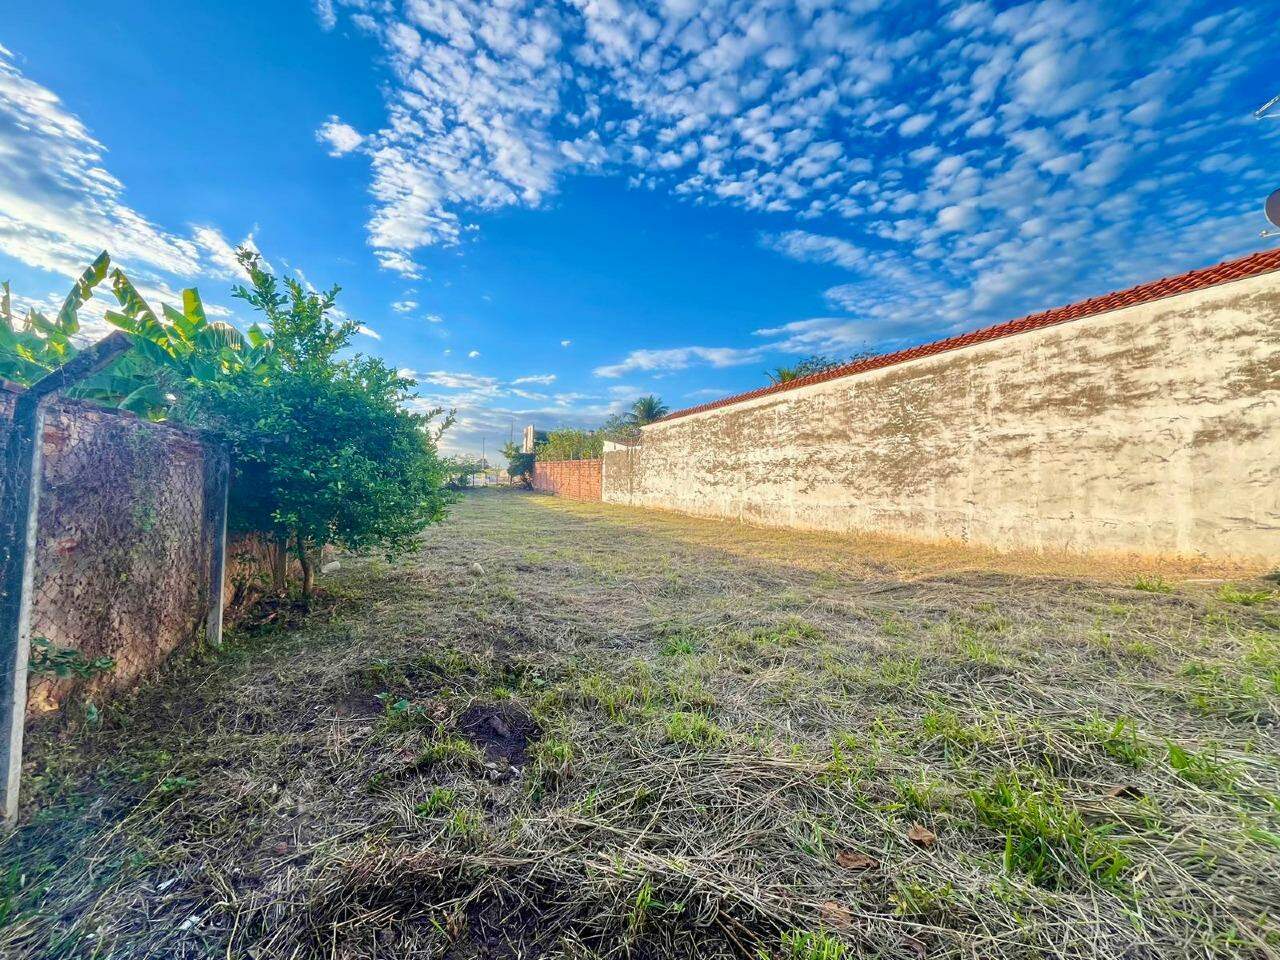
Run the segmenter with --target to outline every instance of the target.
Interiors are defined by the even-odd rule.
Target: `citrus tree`
[[[242,368],[201,386],[192,398],[197,421],[225,436],[234,457],[229,521],[237,528],[265,533],[276,546],[275,588],[283,589],[285,550],[291,546],[301,566],[303,597],[311,597],[319,550],[330,544],[356,549],[402,550],[429,524],[442,518],[450,495],[443,489],[447,474],[436,447],[440,434],[453,420],[440,409],[410,412],[412,383],[378,358],[344,354],[358,325],[335,314],[337,287],[321,293],[308,291],[291,278],[282,287],[254,252],[239,252],[252,283],[233,292],[263,315],[272,352],[265,370]]]

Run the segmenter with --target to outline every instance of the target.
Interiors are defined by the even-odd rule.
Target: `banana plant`
[[[107,310],[106,321],[129,334],[135,346],[106,370],[74,388],[73,395],[124,408],[153,420],[167,419],[187,388],[196,385],[213,385],[245,372],[262,379],[269,375],[273,347],[271,339],[255,323],[245,335],[228,323],[209,320],[195,288],[182,291],[182,310],[164,304],[158,316],[120,268],[110,270],[110,258],[105,251],[80,275],[54,320],[32,307],[24,321],[14,319],[8,282],[0,290],[0,377],[28,385],[69,360],[77,352],[74,340],[80,329],[78,311],[93,294],[93,289],[109,275],[119,310]]]
[[[183,310],[164,304],[158,317],[121,269],[111,271],[112,287],[121,310],[107,310],[106,320],[135,338],[134,362],[118,373],[135,381],[134,388],[120,397],[119,406],[158,419],[180,396],[184,386],[215,384],[242,373],[265,377],[273,343],[256,324],[245,335],[228,323],[208,320],[197,290],[183,290]],[[116,381],[109,387],[120,393],[128,383]]]
[[[10,286],[7,281],[0,285],[0,377],[28,386],[68,361],[77,352],[73,339],[80,329],[78,311],[92,295],[94,287],[106,277],[110,261],[105,251],[83,272],[65,299],[56,317],[51,319],[34,307],[29,308],[25,321],[16,319],[12,310]]]

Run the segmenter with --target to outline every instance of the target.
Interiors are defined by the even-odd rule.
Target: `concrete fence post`
[[[113,333],[32,385],[19,396],[14,406],[12,426],[1,466],[9,474],[0,508],[0,631],[0,805],[6,825],[12,825],[17,818],[26,706],[32,594],[38,535],[39,502],[44,420],[48,403],[61,392],[101,370],[133,343],[125,333]]]
[[[209,600],[205,629],[206,641],[215,648],[222,644],[225,563],[230,467],[227,449],[206,441],[205,501],[207,522],[211,535],[211,550],[208,577]]]

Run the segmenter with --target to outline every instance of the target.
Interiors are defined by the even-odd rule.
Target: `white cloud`
[[[363,324],[357,327],[356,332],[360,334],[377,340],[381,340],[381,334],[375,330]]]
[[[479,351],[473,349],[468,352],[467,357],[473,359],[477,358],[481,355]]]
[[[418,378],[422,382],[450,389],[459,389],[475,391],[481,391],[492,394],[498,389],[499,381],[494,378],[476,375],[463,372],[451,372],[439,370],[421,374]]]
[[[513,1],[496,6],[477,0],[341,0],[341,6],[377,37],[391,65],[386,122],[360,146],[373,159],[371,243],[383,267],[416,276],[415,249],[459,241],[476,214],[512,206],[538,206],[573,172],[605,170],[692,203],[724,204],[769,214],[780,223],[761,240],[789,257],[848,269],[859,296],[840,298],[877,320],[896,310],[980,322],[1165,272],[1175,250],[1188,250],[1187,267],[1250,249],[1256,232],[1246,226],[1241,197],[1264,194],[1269,152],[1265,133],[1237,133],[1240,111],[1234,89],[1267,75],[1266,19],[1255,4],[1222,8],[1197,0],[1152,9],[1138,0],[1029,0],[1024,4],[945,3],[935,12],[898,0],[860,5],[747,0],[651,5],[629,0]]]
[[[419,304],[415,301],[406,299],[393,302],[391,306],[394,312],[405,313],[411,312],[417,308]]]
[[[316,132],[317,140],[328,145],[328,154],[333,157],[339,157],[347,154],[359,148],[363,143],[365,138],[351,126],[343,122],[336,116],[330,116],[322,126]]]
[[[510,382],[514,384],[535,384],[548,385],[556,381],[557,377],[555,374],[545,374],[541,375],[532,375],[517,378]]]
[[[740,365],[758,361],[762,355],[762,348],[746,348],[691,346],[665,349],[643,349],[631,351],[621,362],[596,367],[593,372],[597,377],[614,378],[636,371],[664,373],[683,370],[697,364],[705,364],[718,368]]]
[[[256,252],[257,248],[252,232],[248,235],[234,248],[217,228],[209,225],[202,225],[193,227],[192,235],[194,240],[205,253],[209,262],[204,272],[225,280],[243,281],[248,275],[236,258],[237,247],[243,247]],[[270,264],[264,262],[265,267],[270,270]]]
[[[560,341],[560,345],[565,348],[569,347],[573,341],[570,339],[563,339]]]
[[[444,319],[441,315],[432,313],[433,314],[427,314],[424,319],[431,323],[436,324],[442,323]]]
[[[762,245],[797,260],[832,264],[849,269],[856,267],[865,260],[865,252],[857,246],[841,238],[820,235],[800,230],[792,230],[777,234],[763,234],[760,239]]]
[[[332,30],[336,25],[336,14],[334,9],[333,0],[314,0],[314,8],[318,19],[322,28],[326,31]]]
[[[157,226],[124,201],[125,186],[103,166],[105,148],[53,92],[22,75],[11,52],[0,45],[0,251],[28,265],[68,277],[76,276],[104,249],[137,280],[145,281],[160,273],[189,278],[202,272],[198,244]]]

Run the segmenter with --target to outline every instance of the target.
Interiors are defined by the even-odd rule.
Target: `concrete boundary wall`
[[[604,453],[603,500],[767,525],[837,531],[865,531],[918,539],[963,541],[1003,549],[1125,553],[1265,563],[1280,561],[1280,272],[1266,272],[1104,312],[874,369],[678,414],[643,429],[640,445]]]

